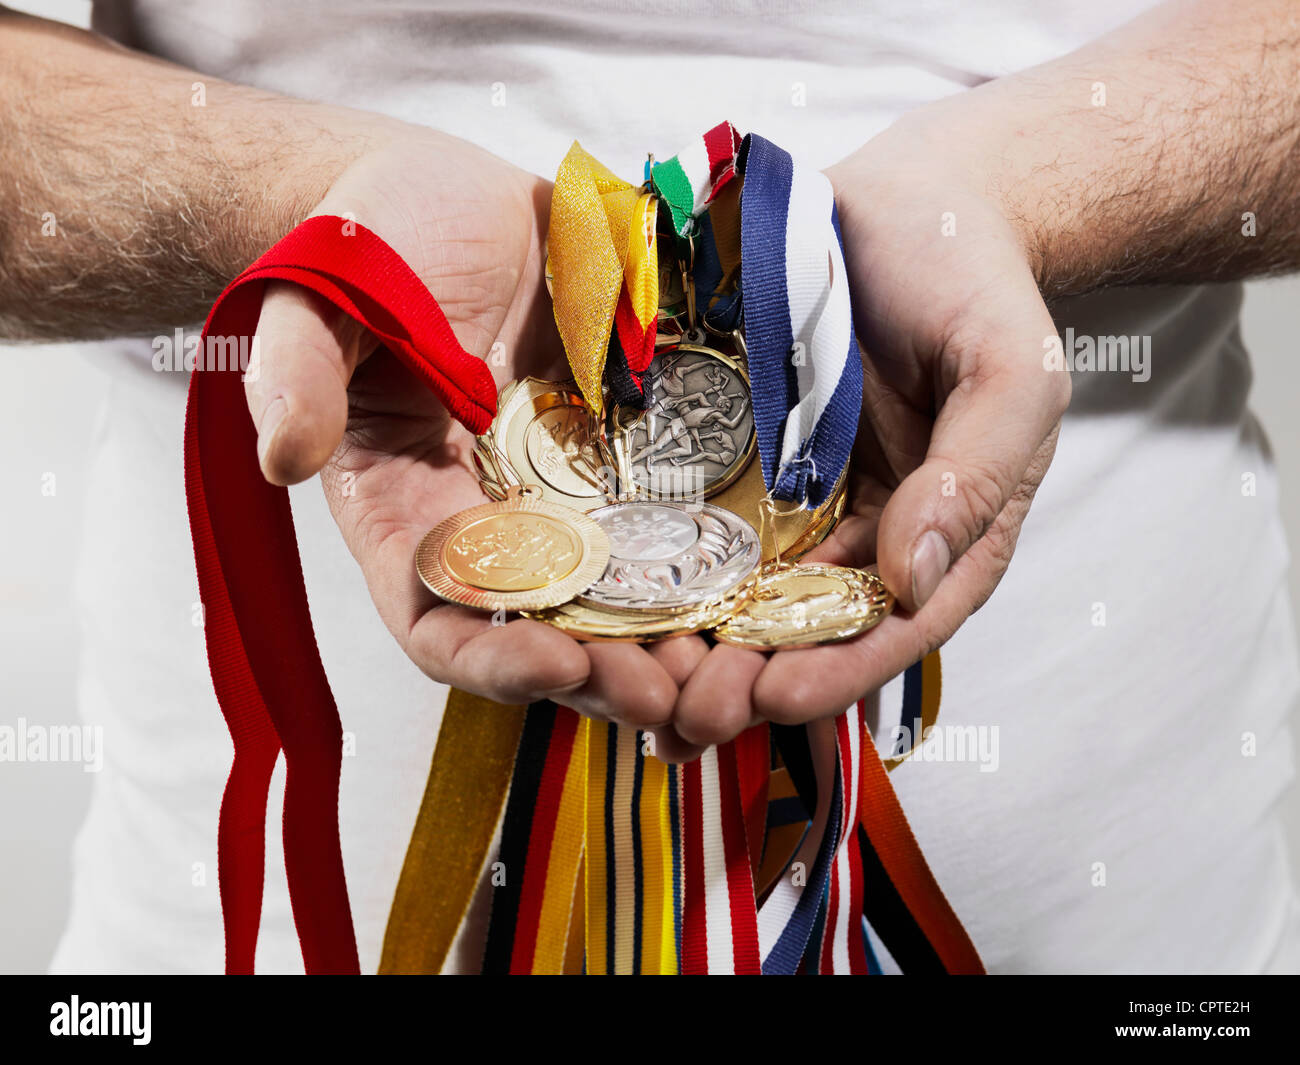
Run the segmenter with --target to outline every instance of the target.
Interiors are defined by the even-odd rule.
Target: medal
[[[754,573],[760,561],[759,535],[751,525],[734,514],[706,503],[693,508],[667,502],[635,501],[612,504],[589,514],[608,538],[610,559],[603,575],[579,596],[580,604],[612,610],[676,613],[712,603],[734,593]]]
[[[842,516],[846,502],[845,479],[842,475],[835,490],[829,499],[819,507],[804,506],[783,512],[781,522],[775,526],[773,533],[762,541],[764,564],[779,558],[796,559],[820,543]],[[752,462],[734,483],[710,499],[711,503],[739,515],[756,528],[761,528],[764,518],[764,506],[768,497],[759,462]]]
[[[686,329],[687,313],[685,279],[680,264],[661,256],[659,263],[659,300],[657,312],[656,345],[670,344],[681,339]],[[661,232],[659,239],[672,241],[671,235],[665,237]]]
[[[606,502],[605,482],[609,479],[604,468],[590,410],[573,382],[549,382],[531,377],[509,384],[500,394],[497,415],[488,431],[479,438],[474,457],[484,492],[492,499],[504,500],[511,486],[536,486],[538,499],[586,511]]]
[[[604,411],[603,375],[612,329],[618,327],[622,350],[632,372],[642,372],[653,354],[655,326],[659,301],[656,229],[658,203],[654,194],[622,180],[574,142],[556,174],[547,240],[547,253],[555,319],[578,386],[590,407],[599,415]]]
[[[718,601],[675,613],[650,610],[630,611],[599,607],[583,601],[573,601],[552,609],[535,612],[525,612],[525,616],[548,623],[580,639],[598,642],[648,642],[688,635],[713,628],[731,616],[748,599],[753,587],[753,581],[743,583],[735,593]]]
[[[613,446],[625,487],[655,498],[707,498],[720,492],[739,478],[754,457],[756,441],[748,378],[740,360],[709,347],[684,342],[658,352],[646,375],[646,408],[643,412],[620,407],[612,413],[616,429]]]
[[[487,610],[541,609],[567,602],[601,576],[609,557],[609,541],[600,526],[580,512],[515,490],[506,500],[468,508],[444,520],[423,538],[416,552],[416,569],[424,584],[439,597],[467,606]]]
[[[892,611],[894,599],[878,576],[864,571],[816,563],[794,565],[781,563],[765,568],[752,596],[740,609],[712,632],[719,641],[737,646],[761,650],[799,648],[849,639],[873,627]]]

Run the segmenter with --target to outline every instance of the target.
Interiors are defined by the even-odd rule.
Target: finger
[[[1069,374],[1043,369],[1043,340],[1055,332],[1042,302],[1033,296],[1019,323],[1004,321],[993,327],[984,319],[955,331],[947,344],[959,378],[941,407],[924,463],[901,482],[882,513],[877,542],[881,577],[907,610],[916,611],[933,596],[952,564],[988,530],[1022,481],[1030,463],[1060,419],[1069,398]]]
[[[255,337],[255,361],[246,377],[246,397],[258,436],[258,456],[264,476],[274,484],[288,485],[304,480],[320,470],[338,446],[347,423],[347,385],[367,336],[364,328],[321,297],[300,286],[275,281],[267,286]]]
[[[527,619],[513,620],[504,625],[493,625],[488,614],[446,603],[428,611],[415,623],[403,645],[409,657],[432,679],[512,706],[549,698],[566,706],[571,695],[588,683],[592,667],[583,646],[553,627]]]
[[[909,657],[914,642],[909,633],[881,633],[878,628],[869,644],[866,636],[846,643],[783,651],[773,654],[753,684],[753,702],[758,716],[775,724],[793,725],[839,714],[870,690],[870,678],[896,665],[896,673],[906,669],[913,659]],[[882,652],[881,642],[890,645]],[[898,624],[903,627],[907,623],[898,618]]]
[[[816,562],[833,565],[863,568],[874,564],[877,554],[878,517],[865,517],[851,513],[841,518],[827,539],[799,558],[800,562]]]
[[[701,637],[695,635],[660,641],[646,645],[646,650],[663,666],[679,689],[685,685],[693,672],[709,651],[709,644]],[[664,763],[679,764],[693,761],[702,755],[707,746],[691,743],[683,739],[671,722],[651,731],[653,747],[651,753]]]
[[[677,686],[663,666],[640,646],[628,643],[591,643],[583,645],[590,663],[590,671],[586,682],[566,697],[565,704],[582,713],[638,728],[661,726],[670,720],[678,691]]]
[[[672,723],[651,730],[654,745],[651,753],[659,760],[669,764],[681,764],[696,760],[703,754],[707,746],[689,743],[680,737]]]
[[[709,651],[709,644],[699,636],[692,635],[659,641],[645,645],[647,652],[660,663],[679,688],[685,684],[694,670]]]
[[[780,651],[771,655],[753,685],[752,697],[756,715],[777,724],[800,724],[839,713],[870,692],[875,691],[950,638],[963,621],[985,601],[1009,559],[1032,492],[1019,492],[987,535],[961,557],[927,604],[915,615],[894,613],[872,629],[846,642],[818,647]]]
[[[765,656],[760,653],[718,643],[700,662],[679,694],[673,717],[673,724],[678,734],[689,743],[708,746],[729,742],[751,725],[755,719],[751,693],[754,682],[764,668]]]

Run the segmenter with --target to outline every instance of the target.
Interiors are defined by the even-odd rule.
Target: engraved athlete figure
[[[633,463],[666,459],[678,465],[705,451],[701,436],[701,430],[715,426],[721,427],[709,435],[715,438],[722,429],[733,430],[739,426],[747,411],[748,401],[743,394],[717,394],[712,405],[705,405],[706,394],[695,393],[670,406],[666,403],[654,412],[669,418],[669,424],[656,438],[630,457]],[[697,405],[688,407],[686,403],[696,401],[697,397],[702,401]],[[735,452],[734,443],[727,436],[731,452]],[[665,450],[671,445],[677,445],[670,450]],[[728,418],[734,407],[735,413]]]
[[[493,576],[499,580],[507,573],[514,572],[513,582],[539,576],[552,580],[563,575],[575,555],[573,544],[557,539],[554,529],[541,522],[520,522],[456,544],[451,548],[470,568],[484,577]]]

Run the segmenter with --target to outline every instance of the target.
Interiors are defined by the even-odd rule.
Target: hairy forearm
[[[1062,58],[920,110],[900,124],[900,134],[928,144],[954,166],[974,175],[1015,226],[1046,296],[1071,295],[1107,285],[1227,280],[1300,268],[1300,6],[1294,0],[1191,0],[1167,4]]]
[[[393,124],[381,118],[232,85],[114,45],[92,34],[0,10],[0,332],[9,339],[72,339],[155,332],[204,317],[214,298],[235,274],[311,210],[341,171],[366,148],[392,135]]]

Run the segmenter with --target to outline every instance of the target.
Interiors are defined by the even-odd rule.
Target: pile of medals
[[[874,573],[824,564],[793,564],[827,535],[845,510],[845,471],[819,504],[797,499],[779,503],[764,476],[745,334],[738,251],[727,256],[720,214],[731,210],[735,245],[739,246],[740,179],[721,197],[723,164],[697,183],[696,205],[673,203],[671,180],[680,170],[649,165],[643,187],[612,185],[611,175],[583,153],[579,160],[596,173],[592,185],[620,193],[645,229],[653,306],[640,333],[629,306],[620,306],[620,329],[607,329],[595,370],[561,315],[564,272],[552,273],[557,221],[553,215],[547,281],[576,381],[518,380],[501,390],[496,419],[478,441],[474,457],[484,493],[493,501],[455,514],[428,533],[417,550],[416,567],[426,586],[447,600],[487,611],[514,612],[556,626],[580,640],[651,641],[704,631],[729,644],[760,649],[806,646],[851,638],[875,625],[892,610],[893,598]],[[726,123],[705,137],[711,157],[724,135],[738,156],[742,141]],[[628,269],[627,289],[646,293],[621,255],[617,269]],[[557,176],[557,201],[565,175]]]

